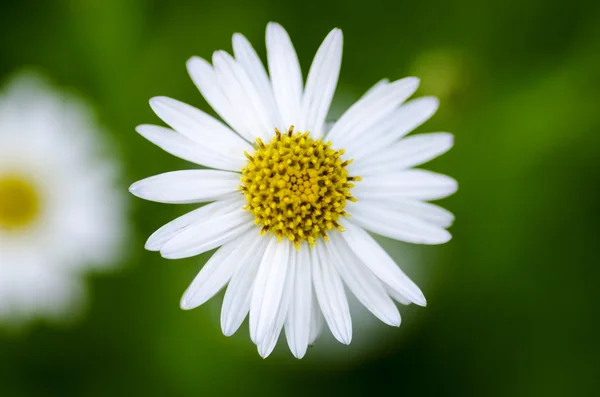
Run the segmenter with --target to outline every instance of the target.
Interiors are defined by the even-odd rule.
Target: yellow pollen
[[[17,175],[0,175],[0,229],[4,229],[10,231],[28,226],[36,217],[39,213],[40,209],[40,197],[34,186],[26,179]]]
[[[360,177],[349,177],[346,167],[352,160],[342,161],[343,150],[335,150],[331,148],[331,143],[311,138],[308,132],[294,132],[293,125],[286,134],[281,134],[279,130],[275,130],[276,136],[268,143],[263,143],[260,139],[256,139],[255,152],[251,154],[245,153],[249,163],[242,170],[241,184],[240,188],[247,199],[246,209],[254,214],[256,224],[262,226],[262,233],[270,232],[276,235],[280,241],[286,238],[293,242],[298,250],[302,241],[307,241],[312,248],[319,238],[328,241],[327,232],[335,228],[344,231],[338,222],[340,217],[348,215],[344,210],[347,200],[357,201],[350,193],[354,182],[360,181]]]

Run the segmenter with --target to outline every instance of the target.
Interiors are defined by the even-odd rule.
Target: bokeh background
[[[283,341],[268,360],[260,359],[244,325],[231,339],[221,335],[219,323],[220,297],[189,313],[178,309],[179,297],[208,256],[170,262],[142,249],[144,240],[153,230],[190,208],[131,200],[132,236],[120,272],[90,279],[88,314],[78,322],[62,325],[38,323],[21,330],[0,330],[0,397],[43,396],[160,396],[279,395],[595,396],[600,389],[598,297],[600,225],[600,2],[591,0],[415,1],[352,0],[287,2],[271,0],[239,1],[80,0],[24,1],[0,3],[0,79],[4,81],[25,66],[47,73],[56,85],[79,92],[93,104],[116,157],[124,161],[123,189],[142,177],[190,166],[151,145],[133,131],[138,123],[159,123],[146,102],[152,96],[167,95],[211,111],[186,74],[185,62],[192,54],[208,58],[215,49],[231,50],[231,33],[244,32],[264,58],[264,33],[267,21],[278,21],[289,31],[306,74],[319,43],[333,26],[344,29],[344,59],[333,114],[339,113],[379,79],[417,75],[423,79],[419,94],[439,95],[442,104],[438,114],[419,130],[455,132],[456,148],[427,167],[454,176],[460,183],[459,193],[441,203],[457,215],[452,242],[440,247],[417,247],[382,241],[428,296],[428,308],[404,307],[402,328],[390,329],[359,310],[356,316],[354,342],[348,347],[334,345],[330,336],[320,339],[301,362],[292,357]]]

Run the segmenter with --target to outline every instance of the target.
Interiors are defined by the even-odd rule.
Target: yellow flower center
[[[331,148],[331,143],[311,138],[308,133],[294,132],[292,125],[287,134],[282,135],[276,128],[276,134],[269,144],[264,144],[260,139],[256,139],[256,150],[252,155],[245,153],[248,160],[247,166],[242,170],[241,188],[247,200],[247,204],[244,208],[254,214],[256,225],[262,225],[262,233],[273,232],[280,241],[285,237],[292,241],[298,249],[301,241],[307,241],[312,248],[319,237],[327,241],[327,231],[334,229],[343,230],[337,221],[342,216],[349,216],[344,210],[347,200],[357,201],[350,193],[354,181],[359,181],[361,177],[349,177],[346,167],[353,160],[341,160],[344,150],[335,150]]]
[[[40,198],[38,193],[34,186],[26,179],[18,175],[0,175],[0,229],[4,229],[9,231],[26,227],[39,215],[40,209]]]

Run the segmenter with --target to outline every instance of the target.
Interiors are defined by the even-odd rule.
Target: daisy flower
[[[21,325],[35,319],[64,320],[79,314],[85,300],[84,273],[112,266],[124,235],[124,197],[116,187],[115,164],[99,156],[98,128],[94,124],[89,108],[76,98],[54,91],[37,75],[25,74],[17,77],[0,95],[0,323],[12,326]]]
[[[211,202],[159,228],[148,240],[145,247],[169,259],[187,258],[217,248],[182,297],[181,308],[190,310],[202,304],[227,285],[220,317],[223,334],[232,336],[249,314],[250,335],[262,358],[270,355],[283,328],[292,354],[300,359],[320,333],[324,321],[339,342],[349,344],[353,333],[346,293],[351,293],[380,320],[392,326],[400,326],[400,315],[395,303],[426,305],[422,291],[410,280],[367,231],[415,244],[441,244],[452,238],[445,229],[454,221],[451,213],[426,201],[444,198],[457,190],[454,179],[424,170],[411,169],[447,151],[453,142],[451,134],[441,133],[405,136],[435,113],[439,102],[434,98],[422,98],[403,103],[416,91],[419,81],[414,76],[393,82],[380,81],[349,109],[329,130],[325,122],[338,80],[342,54],[342,31],[334,28],[318,49],[304,85],[296,53],[285,29],[271,22],[265,32],[269,75],[250,43],[240,33],[233,36],[233,56],[221,50],[213,53],[212,64],[195,56],[187,62],[188,73],[202,94],[224,123],[193,107],[166,97],[154,97],[149,103],[156,114],[172,128],[144,124],[136,129],[141,135],[173,155],[208,168],[165,173],[134,183],[129,190],[138,197],[162,203],[190,203]]]

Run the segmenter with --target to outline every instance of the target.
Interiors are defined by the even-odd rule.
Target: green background
[[[334,112],[338,114],[378,79],[418,75],[423,81],[419,94],[437,94],[442,102],[438,114],[419,130],[454,132],[456,139],[455,149],[426,167],[453,176],[459,181],[459,192],[441,203],[457,215],[452,242],[440,247],[418,247],[383,241],[428,297],[428,308],[404,307],[402,328],[395,329],[379,324],[364,312],[356,314],[354,342],[348,347],[334,345],[331,335],[321,338],[302,361],[293,358],[282,340],[271,358],[260,359],[244,325],[231,339],[222,336],[218,322],[221,296],[191,313],[178,308],[180,296],[207,257],[168,261],[142,249],[146,237],[155,229],[190,208],[131,200],[131,236],[118,273],[90,278],[88,315],[76,323],[58,326],[39,323],[21,330],[0,330],[0,396],[154,396],[271,395],[592,396],[600,389],[598,297],[600,225],[600,2],[579,0],[427,1],[219,1],[25,0],[0,3],[0,79],[5,80],[27,65],[48,74],[56,85],[78,91],[94,105],[116,157],[123,160],[123,191],[134,181],[154,174],[191,166],[157,149],[134,132],[137,123],[159,123],[146,102],[152,96],[167,95],[210,111],[185,72],[185,61],[194,54],[208,59],[215,49],[231,50],[231,33],[243,32],[264,57],[264,33],[267,21],[278,21],[291,33],[305,76],[317,47],[330,29],[339,26],[344,32],[344,57]]]

